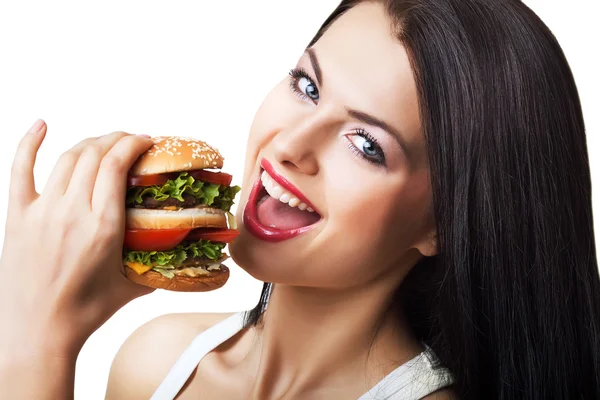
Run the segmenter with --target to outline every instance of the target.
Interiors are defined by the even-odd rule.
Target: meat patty
[[[206,258],[200,257],[191,257],[183,261],[182,265],[177,266],[177,269],[180,269],[188,267],[202,267],[213,264],[221,263],[230,257],[224,253],[220,258],[216,260],[211,260]]]

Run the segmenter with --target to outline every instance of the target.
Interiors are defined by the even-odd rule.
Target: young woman
[[[555,38],[531,10],[516,0],[434,0],[344,1],[328,18],[292,71],[264,100],[251,127],[238,218],[242,233],[230,249],[236,263],[265,284],[260,304],[246,315],[166,315],[144,325],[125,342],[114,362],[107,392],[107,399],[376,399],[600,399],[600,287],[592,221],[590,173],[581,107],[571,71]],[[36,194],[31,171],[47,127],[40,121],[24,136],[14,161],[6,235],[0,271],[13,279],[0,280],[0,398],[72,398],[75,359],[86,338],[121,306],[150,290],[130,283],[121,274],[125,182],[128,168],[150,145],[149,139],[120,132],[83,141],[60,158],[44,191]],[[283,203],[292,186],[314,207],[314,214]],[[273,227],[281,230],[273,242]]]

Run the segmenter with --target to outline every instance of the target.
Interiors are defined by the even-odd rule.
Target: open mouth
[[[259,177],[254,184],[243,214],[244,223],[249,232],[260,239],[273,242],[286,240],[299,235],[311,229],[322,217],[305,196],[287,180],[275,172],[269,162],[263,158],[261,172]]]

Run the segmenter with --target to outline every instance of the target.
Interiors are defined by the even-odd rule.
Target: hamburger
[[[152,137],[154,145],[137,160],[129,172],[126,205],[126,228],[123,247],[124,273],[129,280],[141,285],[175,291],[209,291],[222,287],[229,278],[229,269],[221,263],[228,258],[223,248],[239,234],[233,225],[235,220],[229,211],[236,195],[240,190],[240,186],[231,186],[232,176],[219,171],[223,166],[223,158],[219,152],[202,140],[172,136]]]

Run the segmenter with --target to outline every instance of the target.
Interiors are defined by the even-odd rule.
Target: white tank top
[[[378,400],[388,399],[417,400],[453,383],[453,378],[448,370],[439,368],[432,368],[436,355],[428,348],[420,354],[394,370],[385,377],[366,393],[357,400]],[[150,400],[174,400],[179,392],[204,356],[240,331],[243,327],[243,312],[239,312],[216,324],[198,335],[180,357],[152,396]]]

